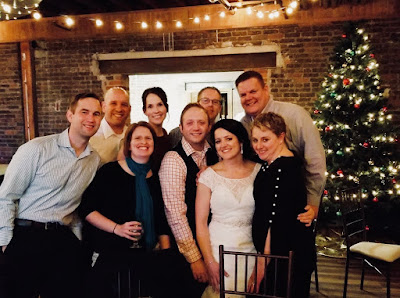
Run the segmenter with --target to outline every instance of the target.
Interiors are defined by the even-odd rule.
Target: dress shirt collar
[[[69,148],[70,151],[74,152],[74,154],[76,154],[75,151],[70,142],[69,135],[69,128],[68,128],[63,131],[63,132],[59,134],[57,144],[58,142],[58,146],[61,147]],[[83,158],[89,155],[90,155],[93,150],[93,149],[89,143],[88,141],[86,148],[79,156],[79,158]]]
[[[187,156],[189,156],[196,152],[202,152],[200,153],[206,152],[210,147],[209,143],[205,140],[204,143],[205,141],[204,145],[203,150],[199,151],[195,150],[183,136],[182,139],[182,145],[183,149]]]
[[[124,135],[125,132],[127,128],[127,126],[124,126],[123,132],[120,134],[115,133],[114,131],[108,123],[105,118],[104,116],[102,120],[101,119],[100,129],[103,134],[105,139],[109,138],[111,136],[116,135],[114,136],[119,136]]]

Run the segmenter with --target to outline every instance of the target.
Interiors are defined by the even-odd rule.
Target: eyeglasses
[[[200,102],[204,104],[209,104],[210,102],[214,105],[221,105],[221,100],[219,99],[212,99],[206,98],[202,98],[201,97]]]

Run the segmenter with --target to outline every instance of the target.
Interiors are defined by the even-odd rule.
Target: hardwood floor
[[[312,279],[310,295],[311,298],[333,297],[343,297],[343,292],[345,265],[345,259],[332,258],[323,256],[318,256],[318,261],[319,293],[316,292],[314,275],[313,273]],[[364,290],[360,290],[361,266],[360,262],[354,259],[350,265],[348,286],[347,293],[347,298],[355,298],[364,297],[368,298],[375,297],[386,297],[386,279],[371,268],[366,265],[366,271],[364,283]],[[392,268],[391,289],[391,298],[400,298],[400,262],[396,262]]]

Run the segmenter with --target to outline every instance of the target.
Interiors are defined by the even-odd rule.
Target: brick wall
[[[284,25],[242,29],[229,29],[214,31],[203,31],[175,33],[173,37],[173,50],[187,50],[217,47],[276,44],[280,47],[284,67],[259,70],[265,75],[275,99],[293,102],[311,110],[322,79],[326,75],[330,58],[333,54],[333,47],[341,36],[342,22],[332,24],[308,26]],[[65,115],[69,99],[77,93],[90,90],[100,94],[107,88],[113,85],[127,85],[126,77],[118,74],[97,74],[93,66],[92,55],[96,53],[108,53],[134,51],[165,51],[162,34],[141,35],[94,39],[90,40],[38,41],[35,46],[35,52],[38,105],[38,122],[39,136],[59,132],[68,125]],[[3,137],[7,132],[13,134],[12,143],[2,137],[0,148],[11,148],[11,150],[1,150],[0,157],[3,162],[11,158],[12,153],[23,140],[23,129],[20,102],[21,98],[19,82],[16,45],[0,45],[0,66],[7,62],[6,71],[0,74],[0,133]],[[380,72],[384,86],[392,88],[390,102],[395,108],[400,108],[400,20],[396,19],[364,21],[363,26],[369,34],[371,43],[375,50],[376,59],[380,65]],[[4,126],[2,117],[9,114],[13,116],[17,125],[11,128]]]
[[[19,67],[19,49],[17,44],[0,44],[0,126],[0,163],[7,163],[18,147],[20,145],[24,142],[24,126],[22,106],[21,87]]]

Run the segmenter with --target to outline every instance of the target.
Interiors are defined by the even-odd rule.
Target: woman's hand
[[[248,282],[248,292],[254,293],[258,293],[259,291],[260,286],[262,279],[263,281],[265,270],[265,259],[264,257],[260,257],[258,258],[257,259],[257,278],[255,275],[255,267],[253,270],[252,274],[249,279]]]
[[[219,263],[218,263],[215,261],[211,261],[206,264],[207,269],[209,278],[209,283],[212,287],[214,292],[220,293],[219,292],[219,286],[220,282],[219,271]],[[224,275],[227,277],[230,275],[225,271],[224,270]]]
[[[142,228],[141,223],[137,221],[132,221],[128,222],[125,222],[123,225],[117,224],[114,230],[114,233],[119,236],[133,241],[137,241],[138,239],[134,237],[139,237],[144,231]]]

